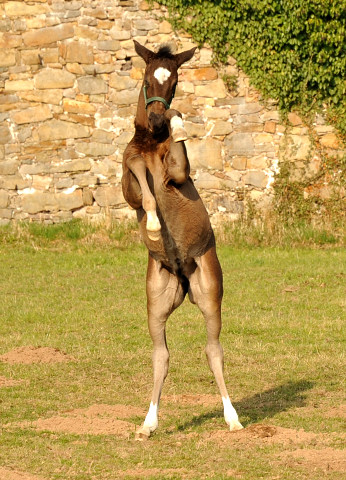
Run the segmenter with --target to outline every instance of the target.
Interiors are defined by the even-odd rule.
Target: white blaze
[[[161,67],[160,67],[154,71],[154,76],[158,81],[161,85],[170,77],[171,73],[168,69]]]

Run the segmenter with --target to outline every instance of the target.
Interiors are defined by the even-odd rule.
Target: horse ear
[[[195,47],[191,49],[181,53],[175,55],[175,57],[177,64],[178,68],[184,63],[190,60],[193,56],[197,47]]]
[[[145,47],[135,40],[134,40],[135,50],[137,53],[147,64],[151,57],[153,57],[154,53]]]

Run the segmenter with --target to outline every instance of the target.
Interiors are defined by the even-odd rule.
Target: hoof
[[[156,211],[148,211],[147,213],[147,217],[146,228],[149,239],[154,241],[158,241],[160,237],[161,229],[161,225],[157,216]]]
[[[237,420],[233,420],[233,421],[229,423],[229,427],[232,432],[238,431],[244,428],[241,423]]]
[[[188,136],[186,130],[182,127],[176,127],[172,132],[172,138],[175,143],[187,140]]]
[[[150,240],[155,241],[155,242],[159,240],[161,236],[161,228],[160,230],[154,231],[148,231],[147,229],[147,234]]]
[[[138,441],[145,441],[149,439],[150,435],[150,429],[147,427],[146,427],[143,426],[138,429],[137,430],[135,434],[135,440]]]

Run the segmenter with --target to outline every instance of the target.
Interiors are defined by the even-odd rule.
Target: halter
[[[145,85],[143,85],[143,90],[145,103],[145,107],[147,110],[148,105],[153,102],[155,101],[159,101],[164,104],[164,105],[167,111],[170,107],[170,105],[174,97],[174,92],[173,90],[172,95],[170,100],[168,103],[164,98],[160,97],[150,97],[148,100],[147,95],[147,88],[149,88]]]

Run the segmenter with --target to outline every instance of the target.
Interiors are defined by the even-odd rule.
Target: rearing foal
[[[143,425],[137,430],[136,438],[143,441],[158,427],[158,410],[161,390],[168,371],[169,356],[166,340],[165,328],[168,317],[183,301],[187,292],[191,302],[197,304],[205,318],[207,333],[206,354],[210,368],[214,375],[222,397],[225,419],[231,430],[237,430],[242,428],[228,395],[223,375],[223,351],[219,341],[221,327],[222,273],[216,252],[214,235],[207,212],[189,176],[190,168],[185,146],[186,135],[180,113],[170,108],[178,79],[178,68],[193,57],[196,48],[174,55],[167,46],[162,46],[156,54],[134,40],[136,53],[145,60],[146,66],[143,85],[140,92],[135,123],[135,134],[124,152],[122,186],[125,199],[136,210],[143,240],[149,251],[146,289],[149,331],[153,342],[153,361],[154,383],[150,407]]]

